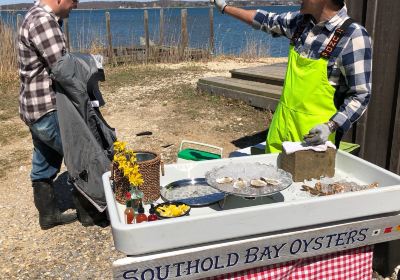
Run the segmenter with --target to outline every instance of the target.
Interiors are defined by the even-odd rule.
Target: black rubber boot
[[[78,219],[83,226],[85,227],[97,225],[103,227],[109,226],[109,222],[107,218],[106,211],[100,213],[79,191],[75,190],[72,193],[73,202],[74,202],[77,212]]]
[[[41,229],[46,230],[59,225],[72,223],[77,219],[77,215],[75,213],[67,214],[62,214],[57,207],[54,192],[53,185],[48,181],[36,181],[32,182],[34,197],[34,201],[35,205],[39,212],[39,222]]]

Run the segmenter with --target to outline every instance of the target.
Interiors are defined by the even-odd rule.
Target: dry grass
[[[152,34],[150,40],[150,48],[146,50],[144,44],[144,38],[140,38],[141,44],[138,46],[134,44],[134,37],[130,38],[131,46],[113,46],[113,59],[107,59],[110,55],[108,50],[106,34],[94,27],[88,32],[86,27],[92,23],[89,22],[75,23],[80,25],[74,38],[69,37],[76,42],[70,42],[71,51],[87,53],[95,53],[105,56],[105,62],[113,64],[138,63],[174,63],[182,61],[187,61],[200,60],[205,61],[210,60],[211,54],[209,49],[208,40],[193,48],[181,48],[181,41],[180,26],[176,24],[176,19],[168,17],[163,18],[166,32],[162,42],[160,42],[159,34]],[[0,80],[12,80],[16,79],[17,54],[16,43],[16,35],[10,27],[4,24],[0,23],[0,42],[2,47],[0,50],[0,58],[2,62],[0,66]],[[264,43],[257,37],[245,32],[245,46],[238,56],[248,61],[269,56],[269,46]],[[215,41],[217,53],[224,53],[222,45]],[[71,21],[64,24],[72,25]],[[236,55],[227,55],[233,57]]]
[[[265,45],[260,38],[253,35],[254,36],[246,34],[245,34],[246,39],[246,43],[244,49],[240,52],[239,56],[247,61],[251,61],[259,59],[259,58],[268,57],[270,53],[269,45]]]
[[[101,42],[99,38],[92,40],[90,44],[88,49],[87,50],[80,48],[79,52],[86,52],[94,54],[103,52],[104,51],[104,47]]]
[[[137,44],[137,39],[133,34],[123,39],[125,43],[121,43],[121,39],[119,34],[113,34],[113,30],[111,30],[111,36],[113,40],[112,60],[109,51],[107,34],[91,23],[84,20],[78,23],[66,21],[65,25],[80,25],[76,28],[77,32],[70,43],[70,50],[77,52],[99,54],[104,55],[106,63],[116,65],[133,63],[135,64],[170,63],[174,63],[184,61],[203,60],[201,61],[209,60],[211,56],[208,47],[208,42],[194,48],[186,47],[184,50],[181,45],[181,39],[180,26],[177,25],[176,18],[168,16],[164,16],[164,35],[162,41],[157,31],[159,29],[153,26],[154,33],[149,35],[149,49],[146,51],[145,40],[144,36],[139,38],[141,43]]]
[[[0,121],[4,121],[16,116],[18,113],[18,103],[17,99],[18,93],[18,76],[17,61],[16,36],[11,27],[5,24],[0,19],[0,96],[1,100],[0,105]],[[0,131],[1,135],[5,135],[4,127],[2,124]]]
[[[17,35],[9,25],[3,23],[0,19],[0,62],[0,84],[6,83],[6,84],[14,82],[17,78],[17,50],[16,45]]]
[[[1,179],[5,178],[9,170],[14,169],[12,168],[17,168],[22,164],[30,161],[31,155],[28,153],[23,149],[16,149],[5,155],[0,155],[0,179]]]
[[[18,85],[19,85],[17,61],[17,50],[16,46],[17,39],[17,35],[10,25],[4,24],[0,19],[0,100],[0,145],[7,145],[18,139],[21,139],[27,136],[29,132],[18,117]],[[0,169],[4,170],[0,172],[0,177],[5,175],[4,171],[9,164],[5,165],[7,159],[0,157]],[[23,155],[19,155],[15,157],[19,160]],[[12,156],[17,155],[18,151],[15,151],[16,154]]]

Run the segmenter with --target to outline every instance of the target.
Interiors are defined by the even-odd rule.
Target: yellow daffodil
[[[132,166],[128,164],[127,165],[123,170],[124,176],[129,177],[132,172],[133,174],[133,166]]]
[[[134,154],[129,157],[129,161],[133,164],[135,164],[137,161],[136,154]]]
[[[144,182],[142,177],[141,174],[136,173],[132,172],[129,176],[129,181],[131,185],[135,186],[139,186],[143,184],[143,182]]]
[[[114,161],[119,163],[121,162],[125,162],[126,160],[126,156],[122,154],[115,154],[113,159]]]
[[[127,178],[132,186],[137,187],[143,184],[144,180],[139,170],[139,166],[137,163],[137,159],[136,155],[134,151],[126,148],[126,143],[117,141],[114,144],[114,148],[115,154],[113,158],[113,161],[118,163],[118,169],[122,171],[125,178]]]
[[[139,165],[137,164],[136,163],[133,167],[135,173],[139,173]]]
[[[114,149],[115,152],[118,153],[119,153],[125,150],[126,144],[126,143],[121,141],[117,141],[113,143]]]

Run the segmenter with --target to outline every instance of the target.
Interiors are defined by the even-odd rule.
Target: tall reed
[[[18,76],[17,59],[17,43],[16,45],[17,36],[12,27],[5,23],[0,19],[0,79],[0,83],[6,83],[11,82],[17,80]]]
[[[180,31],[180,17],[172,16],[166,12],[164,15],[164,35],[163,42],[160,42],[159,25],[159,21],[149,20],[149,36],[150,44],[148,52],[146,54],[144,33],[135,35],[134,29],[138,27],[126,25],[127,30],[133,30],[127,34],[115,33],[111,28],[114,56],[113,62],[122,63],[144,63],[173,62],[205,59],[209,59],[210,56],[207,43],[197,46],[192,46],[184,51],[180,49],[181,36]],[[102,24],[96,24],[89,18],[81,21],[68,20],[69,30],[75,30],[74,34],[70,33],[71,43],[70,41],[71,50],[80,52],[101,54],[106,57],[108,53],[107,49],[108,41],[106,31],[102,29]],[[192,30],[189,30],[189,37]],[[113,22],[113,17],[110,21]]]
[[[135,27],[126,27],[133,29],[131,34],[119,34],[116,32],[112,35],[114,44],[114,58],[113,62],[122,63],[139,63],[172,62],[195,60],[206,60],[210,58],[210,52],[220,55],[229,54],[230,50],[235,50],[237,42],[228,42],[224,40],[225,35],[237,31],[223,28],[219,24],[215,29],[215,34],[222,34],[222,38],[215,42],[214,46],[214,50],[210,50],[207,33],[202,29],[208,29],[209,27],[206,17],[195,19],[188,17],[188,25],[189,39],[191,34],[202,33],[206,33],[204,39],[195,43],[191,42],[191,48],[185,49],[184,51],[180,49],[181,36],[180,29],[181,24],[180,20],[180,16],[164,13],[164,37],[163,42],[159,42],[158,20],[149,20],[150,28],[150,47],[147,53],[143,44],[144,40],[144,34],[138,35],[134,35],[133,31]],[[68,21],[71,39],[70,46],[72,51],[95,53],[107,56],[107,35],[102,25],[98,21],[94,21],[92,16],[83,17],[72,21]],[[0,53],[0,58],[2,62],[0,66],[0,73],[2,77],[14,77],[17,69],[15,34],[10,26],[2,23],[0,33],[1,46]],[[251,33],[239,34],[241,40],[245,42],[244,46],[239,52],[235,51],[229,56],[238,56],[247,60],[251,60],[269,56],[270,52],[268,43]],[[70,30],[74,30],[73,35]]]
[[[240,51],[239,56],[247,60],[252,60],[264,57],[270,56],[270,49],[269,44],[265,44],[258,36],[252,35],[248,35],[246,32],[245,37],[245,47]]]

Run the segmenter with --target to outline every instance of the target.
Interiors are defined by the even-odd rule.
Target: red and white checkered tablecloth
[[[254,268],[237,272],[229,273],[222,275],[202,279],[204,280],[255,280],[341,280],[372,280],[372,275],[373,245],[337,252],[293,261]]]

